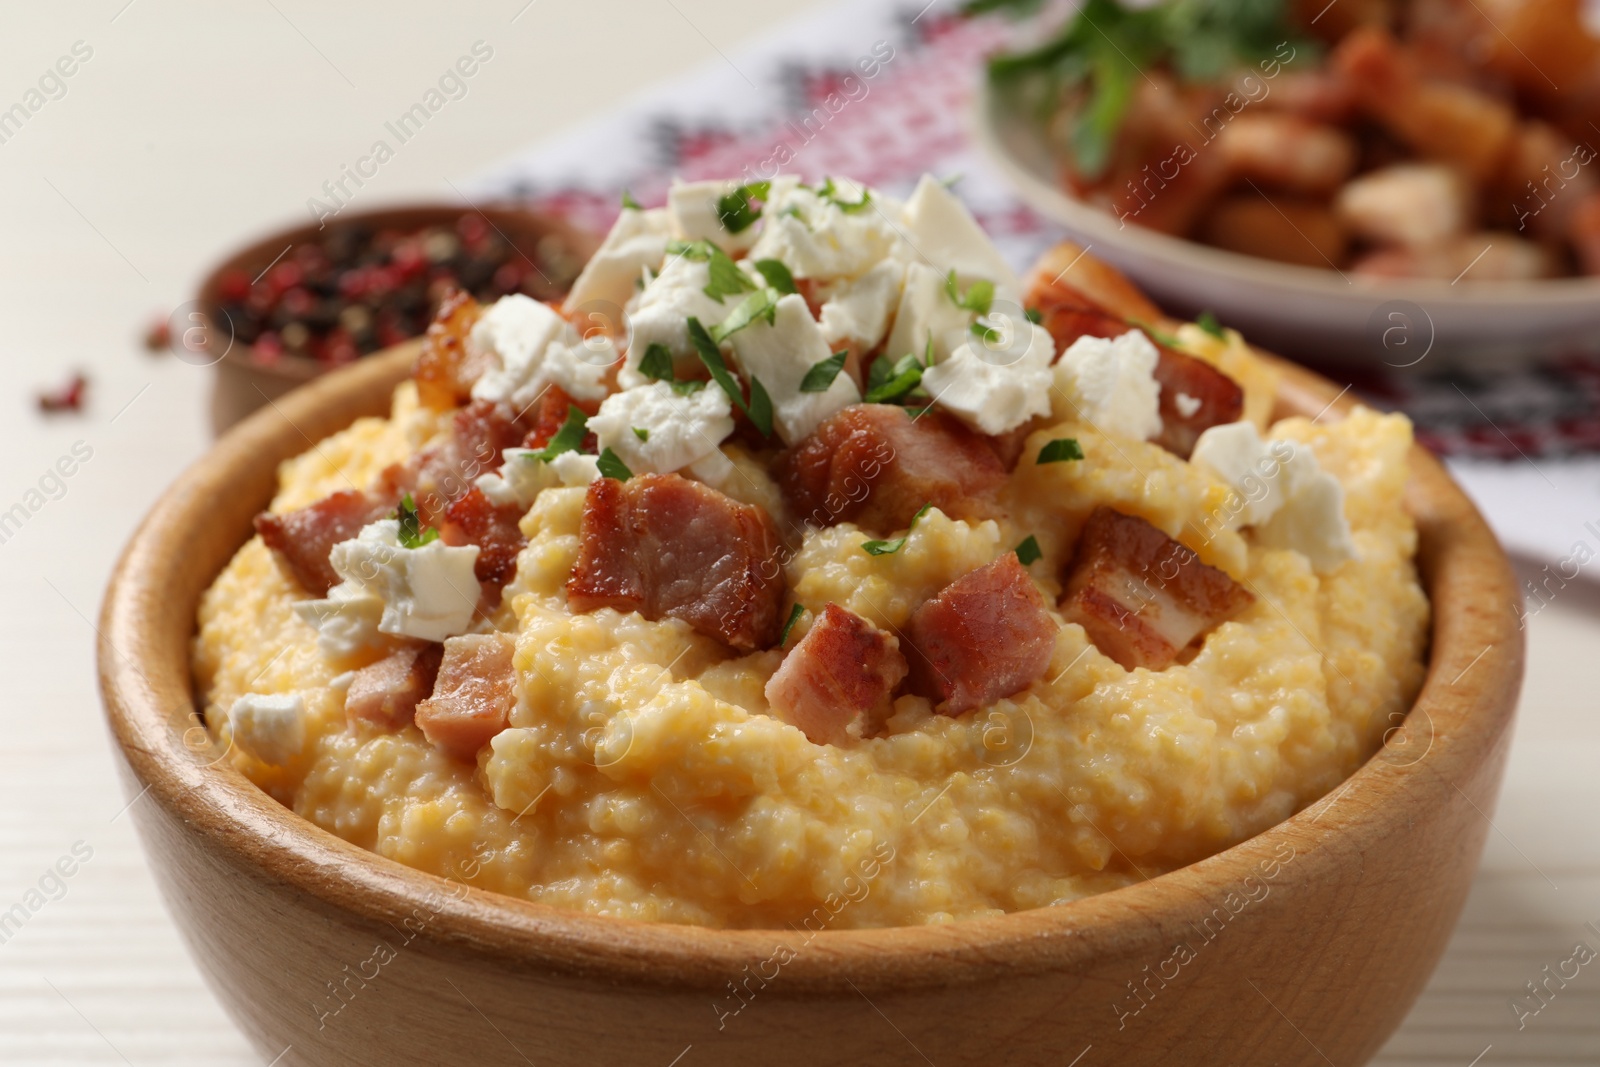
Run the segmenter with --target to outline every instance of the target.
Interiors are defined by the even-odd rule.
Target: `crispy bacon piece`
[[[994,494],[1005,479],[1006,469],[986,438],[939,411],[928,411],[914,419],[905,409],[894,405],[861,404],[847,407],[824,421],[813,433],[781,458],[777,477],[798,518],[822,527],[849,520],[875,532],[886,533],[905,528],[919,509],[930,503],[954,518],[984,518],[992,514]]]
[[[1079,245],[1063,240],[1041,257],[1028,281],[1026,305],[1043,309],[1055,303],[1066,303],[1099,310],[1125,322],[1163,324],[1166,320],[1159,308],[1123,274]]]
[[[935,711],[954,716],[1016,693],[1041,678],[1049,667],[1058,626],[1047,610],[1046,601],[1014,553],[1008,553],[950,584],[915,611],[906,628],[912,690],[937,702]]]
[[[1089,256],[1073,251],[1077,247],[1066,241],[1048,254],[1030,286],[1027,303],[1040,311],[1040,321],[1053,338],[1058,354],[1082,336],[1114,338],[1133,328],[1163,323],[1165,318],[1119,273]],[[1200,434],[1210,427],[1241,419],[1245,400],[1240,385],[1209,363],[1155,342],[1160,356],[1154,375],[1161,387],[1159,404],[1163,427],[1154,442],[1183,458],[1187,458]],[[1084,289],[1076,288],[1065,279],[1086,280]],[[1055,275],[1045,273],[1056,262]],[[1180,401],[1179,393],[1191,399]]]
[[[1200,434],[1210,427],[1237,421],[1243,417],[1244,397],[1242,388],[1231,378],[1204,360],[1158,345],[1159,359],[1153,375],[1160,386],[1159,411],[1162,421],[1162,431],[1153,441],[1181,458],[1188,459]]]
[[[436,410],[447,410],[467,402],[473,384],[485,368],[484,362],[468,355],[467,339],[482,310],[481,305],[467,292],[455,290],[442,300],[433,322],[427,329],[413,372],[421,403]]]
[[[514,640],[508,634],[492,633],[452,637],[445,640],[432,695],[415,706],[415,721],[428,741],[454,758],[472,760],[480,748],[508,726],[510,713],[515,704]]]
[[[908,666],[896,638],[835,603],[828,603],[802,640],[788,653],[766,686],[765,694],[775,716],[801,729],[814,744],[841,744],[864,734],[874,716],[887,708],[892,691],[907,674]]]
[[[439,527],[442,540],[451,545],[475,544],[480,549],[475,566],[475,574],[480,582],[495,586],[504,586],[515,574],[518,554],[527,542],[518,527],[524,510],[515,505],[495,507],[475,485],[463,495],[450,503]]]
[[[350,490],[336,492],[312,505],[281,514],[261,513],[254,518],[254,526],[264,543],[277,554],[304,588],[317,596],[325,596],[330,588],[340,580],[329,561],[330,550],[336,543],[355,537],[363,526],[388,514],[394,507],[398,495],[374,494]]]
[[[351,725],[364,722],[392,732],[411,722],[417,703],[433,692],[444,648],[438,643],[427,642],[408,645],[395,651],[385,658],[355,672],[346,693],[344,710]]]
[[[1067,579],[1062,611],[1067,619],[1082,625],[1097,648],[1128,670],[1143,666],[1157,671],[1171,665],[1188,645],[1253,602],[1254,598],[1224,572],[1200,562],[1196,554],[1143,519],[1103,506],[1096,508],[1085,525]]]
[[[397,500],[402,492],[410,492],[425,522],[436,526],[446,522],[449,506],[472,491],[477,476],[500,469],[503,449],[520,446],[526,432],[509,405],[478,399],[454,414],[449,435],[417,452],[407,462],[388,467],[379,478],[380,487]]]
[[[709,487],[674,474],[644,474],[624,482],[609,478],[596,479],[588,489],[582,520],[580,552],[567,586],[569,605],[579,613],[607,607],[640,613],[647,619],[676,618],[740,651],[770,647],[779,636],[784,588],[780,536],[772,519],[762,507],[738,502]]]
[[[1387,29],[1370,25],[1347,35],[1331,53],[1330,66],[1354,88],[1361,111],[1424,157],[1453,164],[1480,181],[1491,176],[1502,163],[1514,131],[1516,112],[1511,106],[1469,86],[1426,79],[1410,55]]]

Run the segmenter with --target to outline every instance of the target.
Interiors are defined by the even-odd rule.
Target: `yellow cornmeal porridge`
[[[518,698],[510,723],[472,765],[443,756],[411,725],[391,735],[347,727],[331,666],[290,604],[305,597],[257,537],[242,548],[203,599],[195,671],[214,726],[243,693],[299,693],[305,702],[306,754],[288,770],[265,765],[236,748],[231,758],[272,796],[330,832],[402,863],[518,897],[607,915],[733,927],[782,926],[822,910],[833,928],[938,922],[1052,904],[1127,884],[1190,862],[1264,830],[1330,789],[1369,756],[1420,686],[1428,610],[1413,568],[1416,531],[1400,505],[1411,433],[1406,419],[1361,410],[1341,422],[1286,420],[1272,433],[1308,446],[1340,483],[1358,557],[1319,577],[1298,552],[1266,549],[1227,529],[1206,540],[1230,494],[1215,478],[1149,442],[1107,439],[1076,422],[1034,432],[1003,494],[1011,520],[967,523],[929,512],[897,554],[869,556],[854,525],[809,530],[785,568],[791,597],[811,606],[833,601],[880,625],[902,626],[919,600],[1034,534],[1044,555],[1028,570],[1053,595],[1076,532],[1096,504],[1128,505],[1249,586],[1256,602],[1211,633],[1192,662],[1127,672],[1088,643],[1082,626],[1062,623],[1044,680],[987,710],[954,717],[933,714],[925,697],[899,696],[885,734],[845,746],[812,744],[801,731],[767,715],[763,687],[782,657],[777,650],[736,656],[677,620],[650,622],[609,609],[571,616],[563,592],[576,555],[584,489],[547,489],[521,523],[528,540],[496,624],[515,633]],[[409,382],[398,389],[391,420],[364,419],[283,467],[277,512],[362,484],[416,449],[438,427]],[[1189,351],[1231,368],[1259,414],[1270,379],[1247,368],[1241,345],[1226,350],[1188,327],[1181,337]],[[1081,441],[1086,461],[1040,465],[1031,460],[1045,441],[1066,436]]]

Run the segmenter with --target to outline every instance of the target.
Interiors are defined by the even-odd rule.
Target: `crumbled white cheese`
[[[523,294],[510,294],[485,310],[471,331],[468,342],[476,351],[493,356],[493,364],[472,387],[473,398],[508,402],[519,408],[533,402],[551,384],[558,385],[574,398],[594,400],[605,396],[607,370],[618,358],[614,347],[602,333],[584,339],[552,308]]]
[[[1047,330],[1021,319],[998,327],[999,336],[987,341],[972,335],[947,358],[924,371],[922,382],[934,403],[980,431],[992,435],[1002,434],[1051,411],[1052,362],[1055,344]]]
[[[1160,386],[1152,376],[1159,359],[1159,351],[1141,331],[1132,330],[1113,340],[1082,336],[1064,351],[1054,370],[1054,399],[1057,417],[1085,421],[1104,434],[1147,440],[1160,432],[1162,424],[1159,412]]]
[[[760,319],[729,337],[739,364],[745,375],[759,380],[773,402],[775,433],[785,444],[794,444],[812,432],[823,420],[844,407],[860,401],[860,395],[850,375],[840,372],[823,393],[801,392],[800,385],[813,366],[831,355],[831,348],[811,314],[804,298],[791,293],[778,300],[771,325]]]
[[[676,358],[693,361],[696,352],[688,337],[687,319],[695,316],[707,330],[721,323],[740,301],[736,296],[719,302],[703,292],[710,281],[709,264],[680,254],[668,259],[661,272],[646,286],[628,317],[630,334],[627,352],[625,387],[645,379],[636,372],[650,345],[660,343]]]
[[[311,599],[294,602],[292,608],[298,617],[318,631],[317,644],[322,655],[331,660],[345,660],[362,653],[381,649],[386,642],[378,627],[383,615],[384,605],[381,598],[369,592],[357,583],[346,581],[333,585],[325,599]]]
[[[598,456],[578,453],[574,450],[559,454],[549,461],[549,466],[563,487],[575,487],[588,485],[599,477]]]
[[[560,480],[548,464],[537,458],[541,451],[525,448],[503,449],[502,456],[503,461],[500,470],[483,474],[476,479],[475,484],[495,507],[516,506],[525,510],[532,505],[539,492],[546,488],[560,484]]]
[[[859,352],[870,352],[883,340],[891,315],[898,306],[905,275],[905,265],[897,260],[888,259],[879,263],[858,278],[837,283],[824,292],[819,321],[823,337],[831,348],[853,347]]]
[[[1202,404],[1201,400],[1186,393],[1179,391],[1174,395],[1174,405],[1180,415],[1185,418],[1190,418],[1198,412]]]
[[[652,382],[615,393],[603,402],[597,414],[589,419],[588,426],[602,449],[609,448],[635,473],[672,473],[719,452],[719,443],[734,431],[731,402],[722,389],[713,384],[686,395],[679,395],[666,382]]]
[[[945,274],[953,268],[964,286],[980,278],[994,283],[998,296],[1013,301],[1020,300],[1021,289],[1017,276],[962,202],[940,181],[925,173],[903,209],[903,235],[916,255]]]
[[[438,539],[413,550],[403,547],[398,540],[399,520],[386,518],[365,526],[356,537],[334,545],[330,553],[330,563],[344,581],[354,583],[384,603],[378,627],[379,632],[439,641],[465,632],[470,627],[481,590],[473,570],[479,550],[476,545],[450,546]]]
[[[722,221],[719,210],[719,200],[734,191],[740,183],[733,181],[710,181],[688,182],[675,181],[668,193],[668,208],[677,238],[689,241],[708,240],[733,256],[744,251],[756,242],[759,227],[753,222],[737,233],[731,232]]]
[[[1263,442],[1254,424],[1247,420],[1207,428],[1199,437],[1191,453],[1190,463],[1209,470],[1237,492],[1238,499],[1231,501],[1229,506],[1237,525],[1258,525],[1270,519],[1283,505],[1288,481],[1284,466],[1294,457],[1295,449],[1287,442]]]
[[[1257,542],[1266,547],[1292,550],[1304,555],[1318,572],[1326,572],[1357,556],[1352,533],[1343,508],[1344,488],[1332,474],[1323,470],[1309,446],[1283,439],[1261,439],[1253,423],[1244,421],[1208,428],[1197,441],[1190,462],[1210,470],[1236,491],[1237,523],[1255,527]]]
[[[839,179],[833,199],[821,197],[815,189],[793,186],[775,187],[763,213],[761,233],[749,252],[751,260],[770,258],[782,261],[796,278],[827,280],[858,277],[892,254],[902,242],[896,231],[901,208],[897,202],[874,191],[867,206],[846,212],[836,201],[859,202],[866,187]]]
[[[885,353],[890,359],[897,359],[909,353],[925,361],[930,338],[934,364],[943,361],[971,336],[970,329],[976,317],[973,312],[957,305],[949,296],[946,275],[920,261],[907,264],[904,285]]]
[[[237,699],[228,711],[228,720],[233,744],[264,764],[281,767],[287,766],[301,754],[306,742],[304,701],[299,694],[278,695],[248,694]]]
[[[666,209],[641,210],[624,208],[598,250],[585,265],[565,299],[564,310],[571,315],[588,305],[612,305],[618,310],[611,315],[617,314],[633,295],[644,270],[657,270],[666,257],[666,248],[672,237],[673,227],[670,215]]]

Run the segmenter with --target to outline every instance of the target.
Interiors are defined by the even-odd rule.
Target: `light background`
[[[382,128],[478,38],[495,47],[494,61],[363,189],[359,206],[415,197],[438,199],[515,150],[602,112],[653,82],[709,61],[811,4],[737,0],[518,0],[421,5],[256,0],[206,5],[165,0],[74,2],[0,9],[0,110],[11,105],[79,39],[95,53],[21,132],[0,146],[0,413],[0,511],[11,506],[78,440],[94,455],[0,552],[0,666],[9,688],[0,717],[0,912],[17,902],[76,841],[94,854],[19,934],[0,946],[0,1063],[252,1064],[257,1062],[203,985],[155,891],[120,796],[94,687],[92,618],[119,546],[160,491],[207,446],[207,371],[143,352],[138,338],[147,322],[188,297],[203,268],[235,244],[279,224],[304,220],[306,198],[379,137]],[[1566,959],[1588,920],[1600,923],[1600,671],[1600,589],[1571,585],[1530,621],[1530,672],[1508,781],[1466,920],[1429,992],[1379,1063],[1600,1063],[1600,963],[1589,967],[1520,1033],[1507,1002],[1546,965]],[[87,413],[48,419],[34,411],[34,390],[59,383],[76,367],[93,378]]]

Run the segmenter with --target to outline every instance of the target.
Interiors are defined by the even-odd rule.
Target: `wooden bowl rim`
[[[328,920],[377,927],[427,907],[432,917],[417,940],[426,952],[522,972],[554,973],[611,986],[721,990],[729,976],[759,965],[801,935],[789,929],[729,930],[595,916],[505,896],[416,870],[348,843],[284,808],[217,756],[196,725],[189,667],[196,603],[184,604],[188,627],[148,625],[186,565],[185,532],[205,523],[217,493],[246,480],[265,488],[275,483],[277,462],[309,447],[298,425],[346,425],[358,415],[387,412],[389,393],[409,370],[414,342],[325,375],[241,422],[174,483],[140,524],[117,565],[102,607],[97,669],[109,724],[132,774],[133,806],[157,804],[241,876],[293,893]],[[1513,607],[1517,589],[1503,552],[1481,517],[1434,457],[1415,447],[1407,505],[1419,524],[1419,566],[1433,606],[1432,651],[1426,680],[1406,724],[1427,726],[1425,755],[1413,763],[1393,739],[1342,785],[1287,820],[1225,851],[1149,881],[1060,905],[942,925],[820,931],[784,967],[784,995],[828,996],[1000,980],[1021,973],[1064,971],[1137,943],[1153,952],[1169,947],[1178,920],[1203,901],[1207,909],[1284,845],[1294,848],[1296,877],[1308,883],[1360,859],[1361,846],[1409,823],[1420,806],[1449,804],[1507,737],[1523,663],[1523,640]],[[1278,414],[1348,413],[1355,402],[1313,373],[1274,359],[1282,373]],[[196,585],[195,600],[216,575]]]

